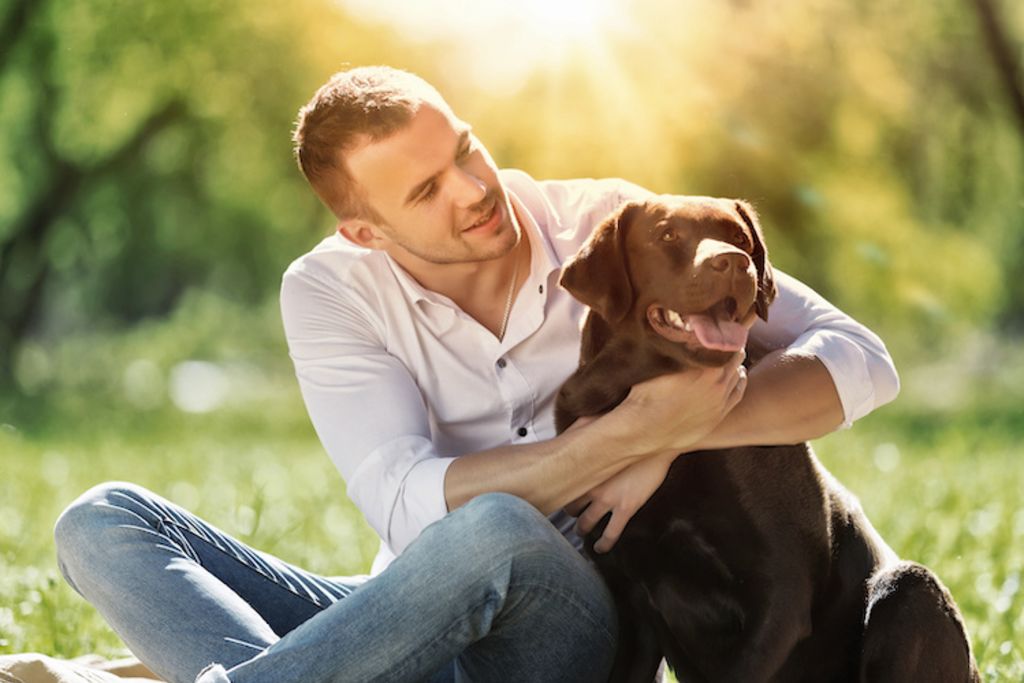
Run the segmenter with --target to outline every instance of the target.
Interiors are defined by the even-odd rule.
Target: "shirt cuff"
[[[867,357],[862,347],[853,341],[845,334],[819,329],[805,333],[789,346],[790,351],[814,356],[823,363],[831,376],[843,408],[844,416],[843,428],[848,428],[855,421],[872,411],[875,406],[875,395],[873,381],[869,370]]]
[[[348,494],[389,548],[398,556],[416,538],[425,527],[445,516],[448,510],[444,492],[445,473],[455,458],[439,458],[430,440],[420,436],[403,436],[378,447],[365,459],[348,483]]]

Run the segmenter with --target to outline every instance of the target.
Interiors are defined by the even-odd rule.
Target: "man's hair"
[[[436,89],[421,78],[409,72],[384,66],[357,67],[334,74],[299,111],[293,136],[294,148],[299,167],[316,193],[339,219],[359,217],[377,221],[382,220],[367,202],[347,166],[344,155],[357,146],[382,140],[407,125],[422,104],[428,103],[450,115],[450,109]]]

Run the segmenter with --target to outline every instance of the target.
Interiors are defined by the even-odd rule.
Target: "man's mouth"
[[[742,318],[737,308],[737,301],[732,297],[726,297],[704,311],[697,313],[683,314],[665,307],[653,304],[647,309],[647,319],[656,333],[671,341],[702,347],[711,350],[734,352],[742,350],[746,344],[749,328]]]
[[[466,228],[464,232],[476,230],[487,227],[494,227],[489,224],[500,219],[499,203],[496,197],[492,202],[486,213],[478,220]]]

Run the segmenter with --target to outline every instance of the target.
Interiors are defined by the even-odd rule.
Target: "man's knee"
[[[67,507],[57,519],[54,529],[54,536],[59,566],[66,579],[74,585],[70,576],[68,566],[82,555],[103,547],[102,536],[104,531],[117,523],[117,519],[126,513],[117,503],[128,498],[136,498],[146,491],[140,487],[126,482],[105,482],[89,489]]]
[[[446,537],[440,544],[456,557],[451,558],[466,567],[515,567],[517,575],[561,575],[568,580],[587,565],[579,553],[539,511],[523,499],[506,493],[486,493],[475,498],[449,515],[444,533]]]
[[[452,519],[453,533],[465,533],[478,548],[482,544],[491,548],[493,552],[504,554],[519,546],[553,542],[557,539],[557,533],[546,518],[528,502],[511,494],[495,492],[477,496],[455,512]]]
[[[532,524],[536,520],[541,520],[545,519],[534,506],[525,500],[512,494],[500,492],[492,492],[479,495],[473,498],[460,509],[479,518],[484,521],[499,520],[509,520],[518,523]]]

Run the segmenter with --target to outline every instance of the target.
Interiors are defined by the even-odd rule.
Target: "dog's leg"
[[[614,663],[608,679],[609,683],[654,683],[663,656],[652,620],[660,618],[651,610],[643,587],[635,581],[628,578],[616,560],[607,555],[595,556],[596,563],[613,597],[618,618],[618,635]],[[603,529],[607,516],[599,525]]]
[[[619,639],[612,671],[609,677],[609,683],[655,683],[660,680],[659,669],[663,656],[650,620],[656,615],[639,615],[632,606],[628,597],[615,600],[619,616]]]
[[[810,595],[806,587],[792,590],[775,590],[776,596],[786,596],[791,602],[783,607],[778,598],[766,600],[770,612],[755,623],[748,625],[747,634],[735,644],[736,656],[729,664],[712,676],[712,680],[751,683],[764,683],[777,680],[780,672],[796,645],[811,633],[810,604],[802,605],[796,603],[794,596]]]
[[[931,571],[915,562],[900,562],[877,573],[870,581],[863,651],[860,669],[860,680],[864,683],[894,683],[905,681],[920,683],[979,683],[980,676],[973,658],[961,615],[949,592]]]

